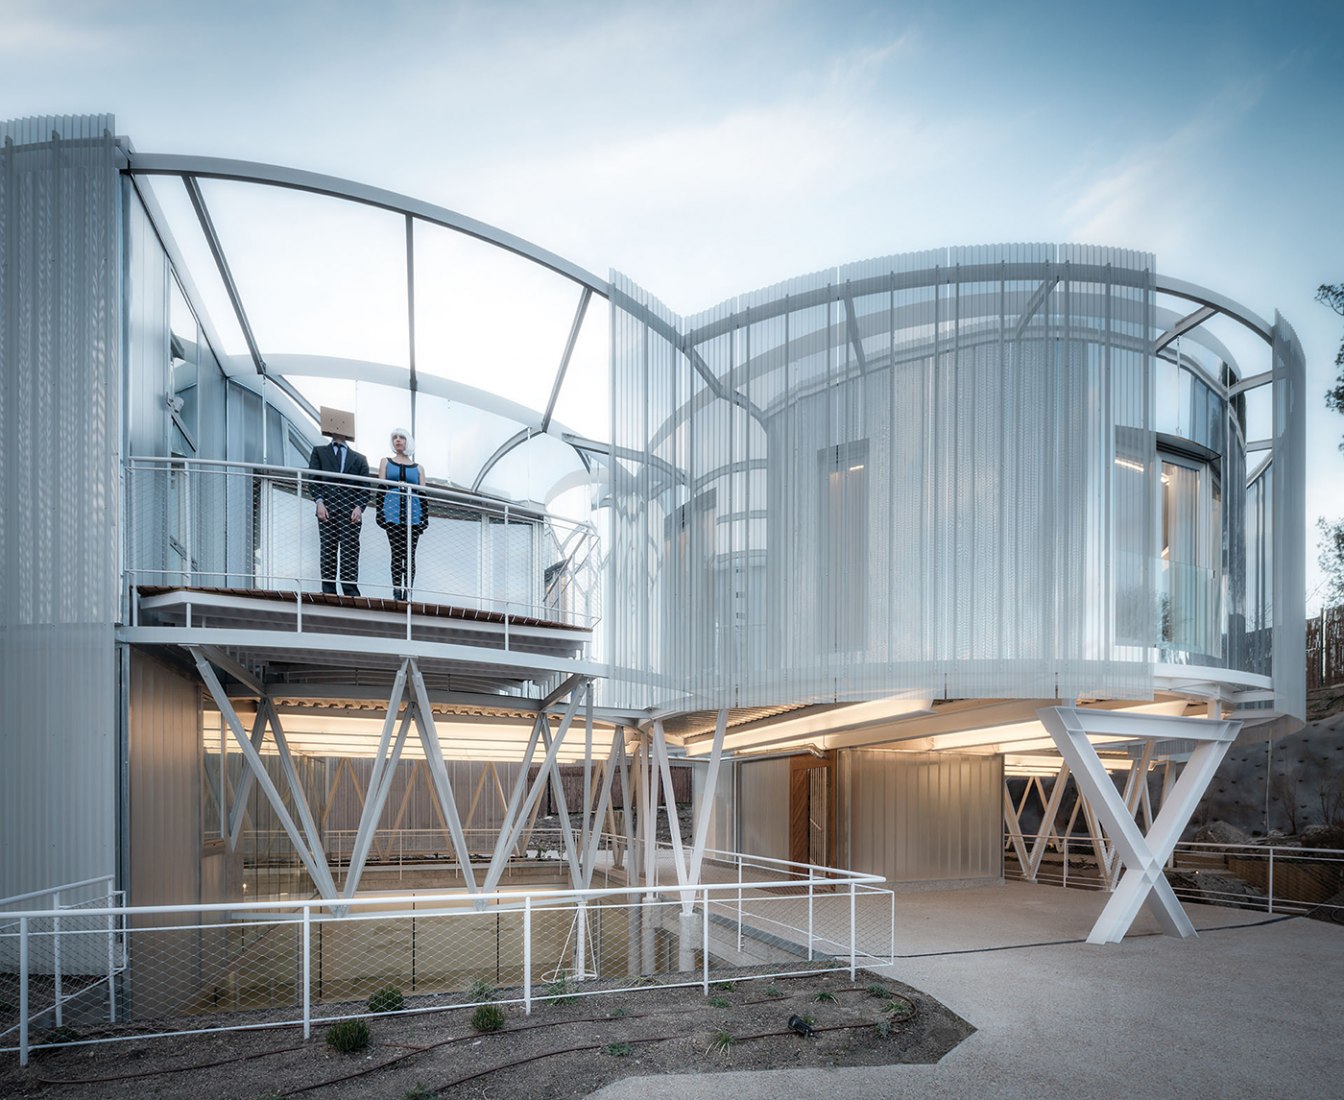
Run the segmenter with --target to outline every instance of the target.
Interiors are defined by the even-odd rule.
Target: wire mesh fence
[[[128,463],[126,474],[128,574],[133,585],[238,589],[297,593],[339,593],[412,603],[432,604],[588,628],[600,617],[599,539],[591,525],[565,520],[538,508],[430,486],[414,487],[347,475],[251,464],[137,457]]]
[[[1164,870],[1168,881],[1181,901],[1277,913],[1308,915],[1337,922],[1344,921],[1344,851],[1273,845],[1178,842]],[[1116,886],[1123,868],[1113,847],[1103,838],[1096,842],[1089,836],[1061,836],[1054,834],[1023,834],[1025,863],[1011,843],[1005,849],[1005,877],[1073,888],[1109,890]]]
[[[514,890],[483,894],[465,891],[389,894],[350,901],[300,900],[208,906],[145,907],[101,906],[72,916],[67,909],[21,912],[0,931],[0,1049],[18,1052],[22,1062],[39,1047],[296,1024],[310,1026],[377,1011],[428,1012],[494,1002],[523,1004],[659,985],[704,985],[728,977],[779,975],[806,970],[846,969],[889,962],[894,952],[894,905],[880,878],[828,871],[803,878],[763,879],[757,867],[752,877],[690,886],[617,887],[593,890]],[[53,1008],[52,985],[59,980],[68,992],[59,1018]]]

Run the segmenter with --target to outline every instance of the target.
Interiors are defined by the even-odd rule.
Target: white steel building
[[[466,890],[491,889],[549,797],[573,884],[589,881],[599,833],[625,835],[633,875],[656,875],[652,827],[679,764],[693,769],[693,831],[672,827],[677,881],[697,882],[707,849],[879,873],[895,883],[999,879],[1007,850],[1030,863],[1005,782],[1012,774],[1074,776],[1094,818],[1135,874],[1111,895],[1097,935],[1116,939],[1146,899],[1176,933],[1187,929],[1152,877],[1232,740],[1277,738],[1303,721],[1304,359],[1291,327],[1166,273],[1152,254],[1073,245],[995,245],[890,256],[807,275],[683,318],[619,273],[603,278],[506,232],[420,200],[293,168],[137,151],[105,115],[0,124],[0,898],[107,875],[138,905],[227,901],[270,889],[264,868],[290,869],[285,889],[348,898],[390,845],[451,864]],[[385,532],[363,520],[359,597],[323,594],[310,467],[323,403],[352,408],[373,469],[394,426],[419,436],[429,514],[409,601],[394,598]],[[327,257],[330,235],[265,240],[254,210],[280,202],[289,225],[317,227],[335,209],[351,219],[350,251],[371,257],[355,290],[294,243]],[[575,362],[601,355],[606,433],[567,428]],[[330,309],[334,300],[391,320],[400,333],[386,354]],[[1144,836],[1150,770],[1166,775],[1169,816]],[[582,764],[582,804],[567,805],[556,767]],[[288,343],[312,301],[326,302],[310,344]],[[543,365],[546,386],[517,382]]]

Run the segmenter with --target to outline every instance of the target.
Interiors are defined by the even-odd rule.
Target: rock
[[[1248,845],[1252,843],[1252,839],[1249,834],[1233,825],[1221,820],[1215,820],[1209,822],[1196,831],[1194,841],[1201,843]]]

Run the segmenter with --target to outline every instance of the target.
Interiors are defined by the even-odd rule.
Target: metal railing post
[[[709,906],[710,892],[707,884],[703,890],[702,913],[702,984],[703,992],[707,997],[709,990],[709,975],[710,963],[709,940]]]
[[[190,469],[185,462],[182,467],[184,490],[184,536],[183,541],[186,557],[186,570],[185,583],[187,587],[191,587],[193,582],[192,557],[191,488]]]
[[[1069,859],[1069,838],[1065,837],[1063,841],[1063,857],[1062,886],[1067,889],[1068,883]]]
[[[523,919],[523,965],[524,1009],[526,1015],[530,1015],[532,1010],[532,899],[530,894],[524,896]]]
[[[850,911],[850,979],[854,979],[856,972],[857,946],[856,925],[856,890],[855,883],[851,878],[849,891]]]
[[[303,543],[302,535],[303,523],[303,475],[301,470],[296,477],[296,537],[295,542],[297,561],[295,584],[296,612],[296,633],[303,633],[303,553],[302,549]],[[319,554],[319,573],[320,571],[320,552]]]
[[[19,1033],[20,1066],[27,1066],[29,1059],[29,963],[28,917],[19,917]]]
[[[302,920],[302,986],[303,1028],[304,1040],[311,1039],[311,904],[304,903]]]
[[[807,958],[809,962],[814,960],[814,879],[809,872],[808,889],[807,932]]]
[[[742,857],[739,852],[737,859],[737,937],[737,949],[740,954],[742,947],[743,903],[743,870]]]
[[[1274,846],[1270,845],[1269,850],[1268,877],[1268,911],[1271,915],[1274,911]]]
[[[53,954],[55,1013],[55,1020],[57,1027],[63,1026],[62,983],[61,928],[61,917],[57,914],[53,919],[53,931],[54,935]],[[53,892],[53,909],[59,911],[60,907],[60,890]]]
[[[108,995],[108,1014],[110,1023],[115,1023],[117,1016],[116,981],[117,966],[116,961],[116,915],[110,914],[106,917],[107,935]],[[123,944],[123,964],[128,950],[128,944]],[[125,899],[123,894],[120,900],[120,906],[124,907]]]

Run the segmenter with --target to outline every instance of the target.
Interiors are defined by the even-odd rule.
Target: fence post
[[[1063,888],[1067,888],[1068,884],[1069,858],[1069,838],[1065,837],[1063,843],[1063,859],[1062,882]]]
[[[813,961],[814,953],[814,879],[811,872],[809,872],[808,889],[807,943],[807,958],[809,962]]]
[[[703,992],[707,997],[709,990],[709,971],[710,965],[709,938],[709,910],[710,892],[707,884],[703,890],[702,915],[702,984]]]
[[[850,976],[851,980],[855,979],[856,969],[857,945],[856,928],[856,890],[855,883],[851,878],[849,895],[850,923]]]
[[[302,979],[303,1031],[305,1040],[311,1039],[311,905],[306,903],[303,908],[302,927]]]
[[[1269,850],[1268,879],[1268,911],[1271,915],[1274,911],[1274,846],[1270,845]]]
[[[54,940],[53,945],[54,997],[55,1022],[57,1027],[63,1026],[62,983],[61,928],[61,917],[57,914],[53,919]],[[57,890],[53,894],[53,909],[59,913],[61,891]]]
[[[192,538],[191,480],[189,464],[184,462],[182,468],[184,487],[184,510],[185,514],[183,543],[185,548],[185,581],[186,587],[192,587],[193,583],[192,555],[193,551]]]
[[[20,1043],[19,1050],[21,1066],[27,1066],[29,1059],[29,963],[28,917],[19,917],[19,1019]]]
[[[109,1023],[115,1023],[117,1016],[116,981],[117,966],[116,953],[116,916],[110,913],[106,918],[107,933],[108,1003]],[[120,899],[120,905],[124,908],[125,898],[124,893]],[[124,944],[123,957],[128,950],[128,944]]]
[[[524,897],[523,920],[523,965],[524,1007],[526,1015],[530,1015],[532,1008],[532,920],[531,895],[527,893]]]
[[[741,953],[742,945],[743,905],[743,872],[742,857],[739,852],[737,859],[737,870],[738,874],[737,891],[737,951]]]

